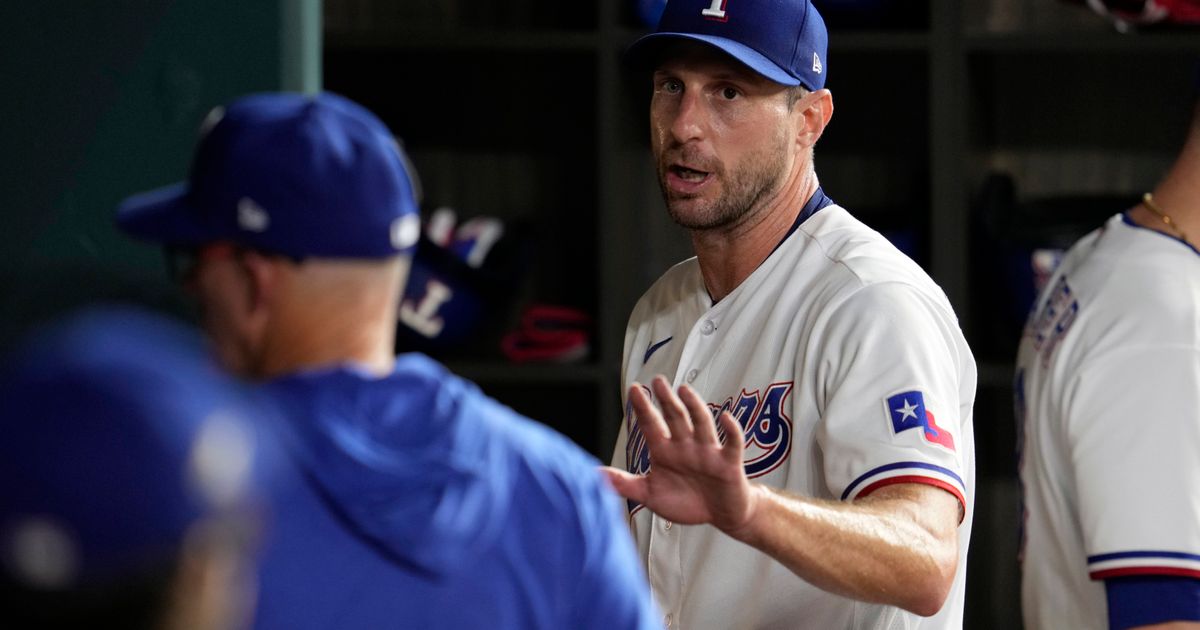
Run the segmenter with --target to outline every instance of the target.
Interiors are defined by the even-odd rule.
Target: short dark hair
[[[788,107],[791,108],[801,99],[810,92],[808,89],[801,85],[797,85],[788,87],[787,92]]]

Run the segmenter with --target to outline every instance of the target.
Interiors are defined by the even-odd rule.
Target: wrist
[[[756,526],[760,519],[770,498],[770,493],[767,487],[756,483],[750,483],[749,488],[747,506],[743,516],[740,521],[722,529],[725,534],[735,539],[748,544],[752,544],[757,532]]]

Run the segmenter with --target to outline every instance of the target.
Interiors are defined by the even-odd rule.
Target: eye
[[[682,83],[676,79],[665,79],[660,82],[660,90],[665,93],[672,94],[676,94],[682,91]]]
[[[729,100],[733,100],[739,96],[740,92],[736,89],[732,87],[724,87],[720,92],[723,99]]]

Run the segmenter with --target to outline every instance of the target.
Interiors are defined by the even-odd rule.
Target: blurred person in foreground
[[[11,356],[0,373],[0,428],[0,590],[0,628],[139,628],[212,630],[249,627],[254,596],[253,553],[263,515],[261,489],[263,459],[252,427],[259,412],[208,356],[199,334],[167,319],[127,307],[110,306],[77,313],[42,331]]]
[[[328,94],[252,94],[216,111],[206,120],[187,182],[127,199],[118,210],[118,224],[132,235],[165,245],[184,259],[179,278],[201,302],[206,327],[227,367],[259,381],[286,411],[280,437],[306,483],[280,502],[280,515],[266,547],[257,624],[266,628],[649,628],[658,621],[616,497],[606,485],[595,460],[560,435],[509,410],[424,355],[394,355],[398,305],[420,229],[414,175],[393,135],[375,115],[344,97]]]
[[[1134,207],[1112,216],[1104,225],[1081,239],[1068,251],[1032,309],[1020,343],[1015,380],[1016,414],[1020,423],[1019,468],[1023,494],[1022,561],[1022,598],[1025,626],[1031,630],[1050,629],[1200,628],[1200,250],[1200,103],[1178,157],[1161,182]]]

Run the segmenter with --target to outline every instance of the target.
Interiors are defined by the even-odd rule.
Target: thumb
[[[599,469],[606,477],[614,490],[623,497],[638,502],[642,502],[646,492],[646,478],[642,475],[635,475],[623,470],[608,466],[604,466]]]

